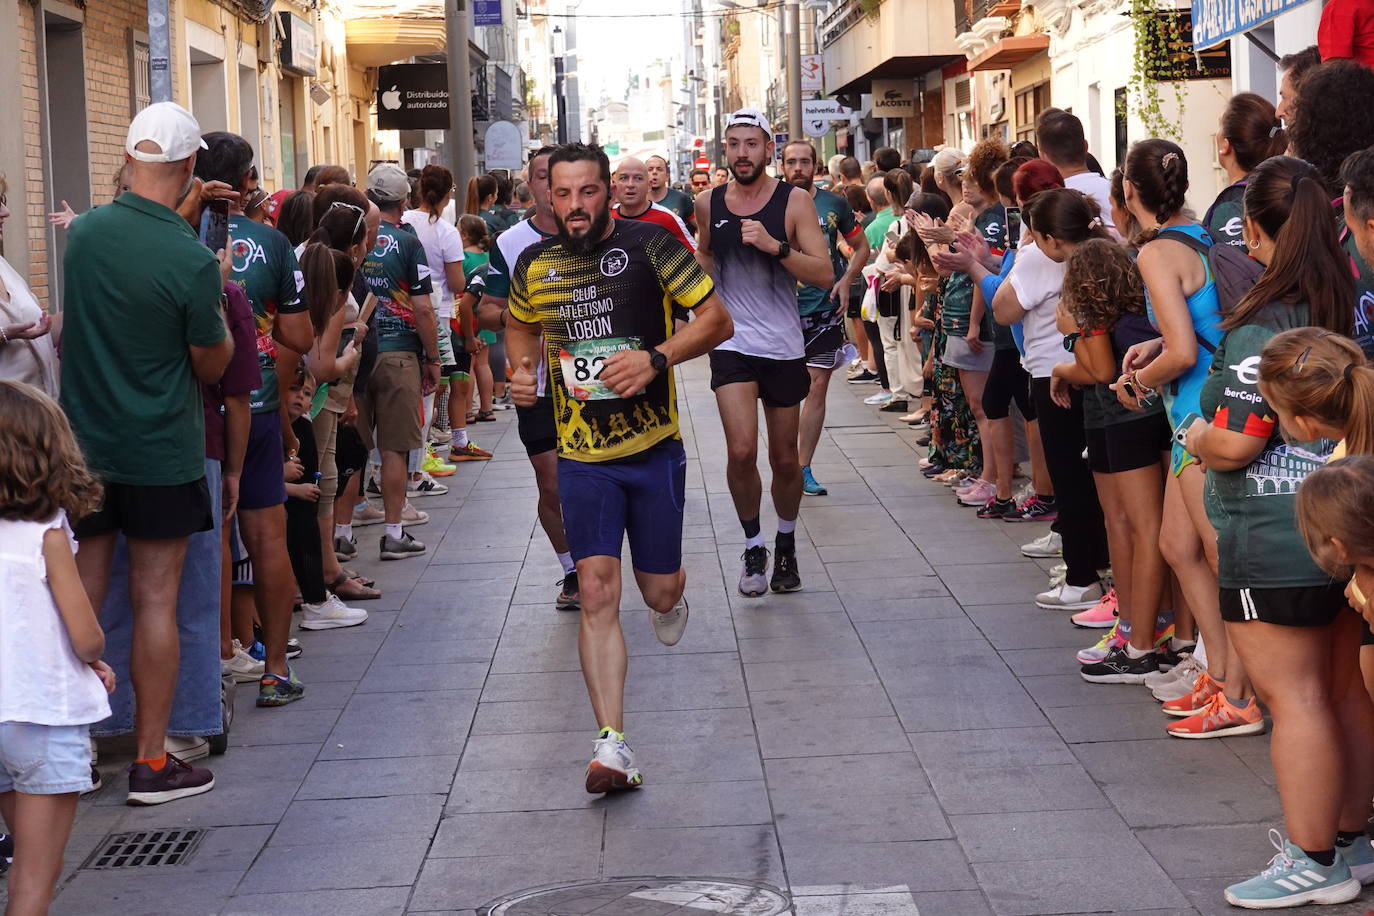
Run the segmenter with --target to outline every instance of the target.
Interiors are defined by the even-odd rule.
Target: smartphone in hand
[[[209,202],[202,212],[199,236],[201,242],[214,253],[226,248],[228,243],[229,215],[229,200],[214,200]]]

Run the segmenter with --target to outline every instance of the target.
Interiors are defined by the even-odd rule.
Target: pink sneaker
[[[1084,628],[1108,628],[1114,626],[1118,618],[1118,598],[1113,587],[1106,594],[1093,608],[1074,614],[1071,620],[1074,625]]]
[[[972,485],[956,492],[960,503],[965,506],[980,507],[986,505],[989,500],[996,497],[996,487],[993,483],[980,479],[974,481]]]

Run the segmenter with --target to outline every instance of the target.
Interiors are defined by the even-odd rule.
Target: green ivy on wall
[[[1176,68],[1175,55],[1184,42],[1179,16],[1170,14],[1176,9],[1169,0],[1131,0],[1130,14],[1135,43],[1135,51],[1129,97],[1149,136],[1181,140],[1185,97],[1185,82],[1168,77]],[[1162,103],[1165,84],[1171,87],[1177,109],[1177,120],[1171,120],[1164,112]]]
[[[871,17],[876,17],[883,0],[859,0],[858,5],[865,15]]]

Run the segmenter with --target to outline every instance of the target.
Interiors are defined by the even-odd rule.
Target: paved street
[[[657,644],[631,584],[623,617],[632,654],[626,730],[647,781],[642,792],[606,799],[586,795],[581,782],[595,730],[576,661],[577,616],[553,610],[558,565],[534,519],[535,488],[509,412],[475,431],[497,460],[461,466],[446,496],[421,501],[433,520],[413,533],[431,547],[422,561],[360,563],[386,593],[363,628],[302,635],[305,700],[280,710],[254,709],[255,690],[242,688],[229,754],[210,760],[218,785],[210,794],[150,809],[126,808],[119,760],[102,760],[108,787],[81,806],[56,914],[363,914],[471,912],[508,892],[566,881],[637,875],[737,877],[766,882],[793,894],[798,916],[973,916],[997,914],[1230,912],[1220,888],[1268,861],[1267,827],[1280,826],[1265,738],[1182,741],[1163,736],[1164,718],[1142,688],[1086,685],[1077,675],[1071,653],[1095,637],[1031,603],[1049,564],[1021,558],[1017,545],[1044,533],[1044,526],[981,521],[915,472],[914,436],[858,401],[873,388],[835,384],[829,426],[814,466],[831,495],[805,501],[797,540],[804,592],[750,600],[735,593],[742,539],[725,486],[722,434],[701,362],[687,370],[688,510],[686,544],[692,625],[674,650]],[[212,828],[184,866],[103,871],[78,868],[107,833],[160,826]],[[1354,904],[1321,912],[1359,915],[1368,907]],[[378,528],[359,538],[372,556]]]

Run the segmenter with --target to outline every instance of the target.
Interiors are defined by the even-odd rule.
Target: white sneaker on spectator
[[[894,396],[890,390],[880,389],[880,391],[864,399],[866,405],[882,407],[893,401]]]
[[[407,500],[402,510],[401,523],[404,527],[409,527],[423,525],[429,521],[430,517],[428,513],[420,510],[416,510]]]
[[[427,473],[421,472],[419,479],[410,479],[407,484],[407,497],[412,498],[441,495],[448,492],[448,487],[436,481]]]
[[[1032,558],[1049,558],[1062,556],[1062,537],[1057,533],[1052,531],[1041,537],[1021,546],[1022,555]]]
[[[352,526],[359,527],[381,524],[385,521],[384,512],[369,501],[365,501],[355,508],[353,513]]]
[[[336,594],[328,593],[325,601],[319,604],[302,603],[303,616],[300,625],[300,629],[317,630],[350,627],[365,623],[368,618],[367,612],[361,609],[348,607]]]
[[[1078,587],[1065,583],[1037,595],[1035,600],[1038,607],[1049,610],[1085,610],[1093,607],[1103,598],[1103,589],[1098,581],[1086,586]]]
[[[221,672],[222,676],[232,677],[236,683],[254,683],[260,681],[264,673],[265,665],[263,661],[253,658],[243,647],[238,639],[232,641],[233,653],[232,658],[225,660],[221,659]]]

